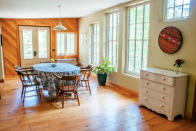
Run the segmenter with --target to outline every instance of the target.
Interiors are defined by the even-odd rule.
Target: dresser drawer
[[[154,90],[167,94],[173,94],[174,87],[172,87],[165,85],[159,83],[144,79],[141,79],[140,82],[140,86],[145,87],[147,87]]]
[[[157,112],[158,113],[164,113],[162,114],[169,113],[170,112],[170,108],[169,104],[166,104],[160,101],[154,99],[145,95],[143,95],[141,99],[141,105],[143,105],[150,109],[152,109],[152,110]]]
[[[147,72],[142,70],[140,74],[140,77],[145,79],[153,81],[158,82],[171,86],[175,86],[175,78],[173,77],[166,76],[157,74],[155,73]]]
[[[145,87],[140,87],[140,93],[144,95],[155,99],[160,101],[164,103],[170,104],[171,102],[171,96],[157,91],[155,91]]]
[[[143,95],[142,96],[141,98],[140,96],[140,105],[146,106],[148,108],[154,111],[155,111],[156,108],[154,107],[156,107],[155,102],[156,101],[147,96]]]

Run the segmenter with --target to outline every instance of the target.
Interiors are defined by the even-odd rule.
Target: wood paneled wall
[[[0,19],[0,23],[2,28],[3,48],[4,62],[4,66],[5,78],[15,77],[16,75],[14,68],[15,65],[20,65],[20,51],[19,32],[19,26],[46,26],[50,27],[50,37],[51,53],[50,53],[52,58],[78,58],[79,38],[79,34],[78,29],[79,23],[78,25],[79,19],[77,18],[61,18],[60,20],[62,23],[67,29],[66,33],[67,32],[74,32],[76,35],[76,42],[77,44],[76,55],[70,56],[64,56],[58,57],[56,54],[56,31],[53,31],[53,29],[58,23],[58,19],[54,18],[49,18],[47,19]],[[52,49],[55,49],[55,51],[52,51]]]

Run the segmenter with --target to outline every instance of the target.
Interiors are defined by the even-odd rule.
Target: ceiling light
[[[59,31],[63,31],[68,29],[67,28],[63,26],[61,22],[60,21],[61,9],[61,5],[58,5],[59,11],[59,21],[57,26],[52,29],[54,30]]]

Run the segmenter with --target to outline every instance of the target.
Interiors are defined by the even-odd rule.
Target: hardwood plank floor
[[[1,82],[2,98],[0,101],[0,131],[52,131],[56,130],[69,131],[133,131],[176,131],[174,130],[183,131],[196,131],[196,123],[192,122],[185,118],[176,120],[175,122],[171,122],[167,120],[163,117],[152,112],[146,109],[138,107],[137,102],[138,98],[134,94],[126,95],[122,93],[117,89],[110,87],[100,87],[95,83],[98,83],[94,80],[91,81],[92,94],[90,95],[88,90],[84,88],[80,88],[79,96],[81,105],[79,107],[76,100],[66,100],[64,109],[61,108],[61,103],[53,101],[54,102],[49,101],[47,95],[47,91],[43,91],[44,97],[44,103],[39,102],[37,96],[31,97],[27,97],[23,105],[20,97],[21,93],[21,82],[17,79],[12,80],[7,80],[2,84]]]

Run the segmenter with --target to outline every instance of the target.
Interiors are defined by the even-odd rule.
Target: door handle
[[[37,51],[34,51],[34,56],[37,56]]]

